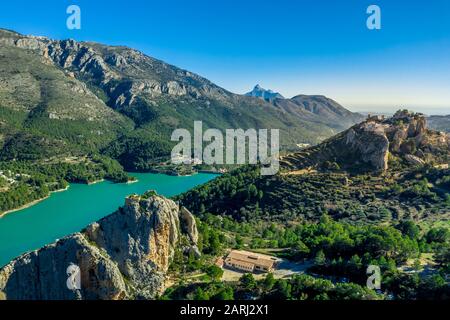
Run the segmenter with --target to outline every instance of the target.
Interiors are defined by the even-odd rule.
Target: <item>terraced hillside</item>
[[[325,213],[338,220],[384,223],[392,223],[405,219],[438,221],[448,220],[450,211],[450,172],[448,166],[450,161],[449,136],[427,129],[423,116],[400,110],[394,117],[388,119],[372,118],[314,147],[283,157],[281,161],[282,170],[279,174],[269,177],[261,177],[257,167],[246,167],[226,175],[207,184],[184,194],[180,199],[183,204],[194,211],[229,216],[241,221],[256,221],[261,220],[282,221],[317,220]]]

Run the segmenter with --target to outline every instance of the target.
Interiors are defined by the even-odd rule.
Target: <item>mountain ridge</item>
[[[128,134],[122,135],[122,139],[106,152],[117,158],[127,158],[136,150],[127,150],[130,140],[136,139],[145,144],[157,140],[161,146],[154,147],[163,152],[157,156],[168,153],[170,142],[170,133],[181,126],[191,129],[195,120],[203,120],[205,126],[222,129],[227,128],[276,128],[281,130],[281,145],[285,148],[294,148],[299,143],[315,143],[349,126],[348,117],[336,114],[331,117],[327,114],[322,115],[307,111],[303,114],[288,108],[279,107],[260,99],[232,93],[214,84],[210,81],[194,73],[184,70],[148,56],[136,50],[123,46],[111,46],[90,42],[78,42],[74,40],[53,40],[45,37],[25,36],[9,31],[0,31],[0,41],[6,47],[16,47],[32,55],[37,55],[42,59],[42,63],[62,69],[66,76],[81,82],[110,108],[134,122],[135,130]],[[144,158],[141,162],[150,161],[154,156]],[[132,162],[129,167],[136,167],[138,163]]]

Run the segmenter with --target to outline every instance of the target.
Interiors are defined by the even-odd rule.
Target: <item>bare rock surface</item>
[[[388,161],[390,155],[410,165],[422,165],[435,162],[435,155],[447,154],[450,146],[450,140],[447,134],[427,129],[427,122],[424,115],[403,110],[399,110],[392,118],[385,118],[381,116],[370,116],[364,121],[314,147],[309,148],[297,153],[291,154],[282,158],[281,164],[285,169],[294,170],[305,168],[326,168],[333,167],[333,163],[342,168],[382,172],[388,170]]]
[[[185,209],[181,215],[179,206],[173,201],[157,195],[150,196],[131,196],[126,199],[125,205],[116,212],[92,224],[80,233],[76,233],[34,252],[27,253],[12,261],[0,270],[0,292],[3,292],[7,299],[22,300],[102,299],[112,300],[119,299],[153,299],[164,290],[167,271],[181,237],[186,236],[192,239],[198,236],[193,216],[188,217]],[[67,285],[67,268],[72,265],[78,266],[80,271],[81,285],[80,290],[70,290]],[[182,234],[183,229],[189,231],[187,235]],[[180,226],[180,215],[182,223],[189,224]]]
[[[199,237],[196,223],[194,215],[187,209],[185,207],[181,207],[180,212],[180,218],[183,223],[182,225],[186,234],[188,235],[193,245],[197,245],[198,241],[198,237]]]

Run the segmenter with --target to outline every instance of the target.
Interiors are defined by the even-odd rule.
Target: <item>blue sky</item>
[[[288,97],[298,94],[325,94],[352,110],[385,112],[405,107],[428,113],[450,113],[450,0],[419,1],[415,0],[289,0],[264,1],[242,0],[174,0],[170,1],[136,0],[119,1],[115,0],[63,0],[21,1],[17,0],[0,3],[0,27],[12,29],[25,34],[45,35],[55,38],[72,38],[134,47],[152,56],[202,75],[228,90],[238,93],[249,91],[255,84],[278,91]],[[382,15],[382,29],[374,31],[366,29],[366,8],[372,4],[380,5]],[[73,3],[79,5],[82,11],[82,30],[66,29],[66,8]]]

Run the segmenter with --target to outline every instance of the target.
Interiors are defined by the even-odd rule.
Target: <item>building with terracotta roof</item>
[[[228,267],[251,273],[264,272],[272,272],[275,268],[279,260],[276,258],[271,256],[240,250],[232,250],[226,258],[224,265]]]

